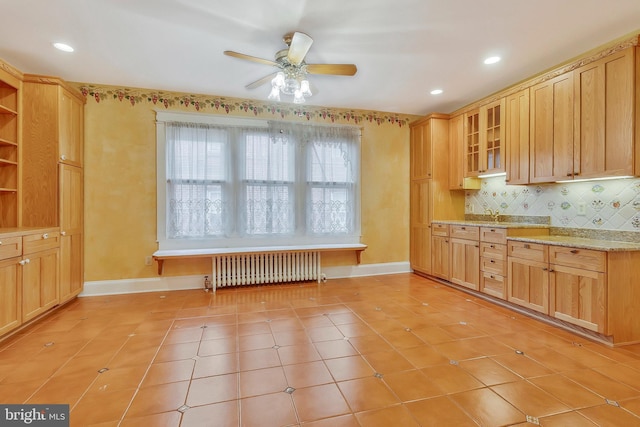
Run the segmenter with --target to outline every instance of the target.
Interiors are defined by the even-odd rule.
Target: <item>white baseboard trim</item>
[[[96,281],[85,282],[83,291],[78,297],[100,296],[149,292],[158,292],[178,290],[204,289],[204,275],[191,275],[189,276],[159,277],[153,278],[131,279]],[[350,266],[327,267],[322,269],[328,279],[407,273],[412,271],[409,262],[397,262],[393,263],[365,264]]]
[[[328,279],[337,278],[343,278],[369,276],[392,274],[407,273],[412,271],[409,262],[395,262],[393,263],[367,264],[352,265],[348,266],[327,267],[323,268],[323,272]]]

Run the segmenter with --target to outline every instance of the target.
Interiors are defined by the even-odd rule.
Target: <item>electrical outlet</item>
[[[145,265],[149,266],[152,265],[152,256],[146,256],[145,259]]]
[[[577,215],[580,216],[585,216],[586,214],[586,206],[585,202],[581,201],[577,203]]]

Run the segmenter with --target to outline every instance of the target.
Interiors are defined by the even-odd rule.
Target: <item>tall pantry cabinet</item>
[[[59,295],[61,304],[79,294],[82,289],[83,277],[83,119],[84,99],[81,94],[61,80],[56,78],[25,74],[23,84],[23,99],[24,103],[23,120],[23,158],[22,225],[28,227],[60,227],[60,274]]]
[[[464,192],[449,190],[449,116],[442,114],[432,114],[411,124],[410,155],[410,258],[411,267],[416,273],[432,274],[432,238],[431,221],[441,219],[462,219],[464,212]]]

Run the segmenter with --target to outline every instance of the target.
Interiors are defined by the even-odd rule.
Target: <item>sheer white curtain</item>
[[[160,247],[171,247],[171,241],[191,242],[190,247],[278,245],[359,241],[360,226],[359,213],[359,174],[360,130],[354,127],[317,126],[283,122],[270,122],[252,126],[245,120],[238,125],[228,124],[192,123],[177,121],[163,122],[164,150],[166,170],[166,241]]]
[[[321,126],[303,125],[281,122],[270,122],[270,130],[272,141],[286,141],[296,144],[302,155],[299,171],[303,185],[299,189],[299,200],[304,200],[305,223],[307,233],[315,235],[344,235],[359,233],[359,175],[360,129],[353,127]]]

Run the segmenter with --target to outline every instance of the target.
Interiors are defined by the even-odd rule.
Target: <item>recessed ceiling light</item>
[[[493,57],[489,57],[484,60],[484,64],[490,65],[488,64],[494,64],[500,61],[502,59],[498,56],[491,56]]]
[[[443,90],[441,89],[435,89],[431,91],[430,94],[435,95],[442,94],[443,92]]]
[[[65,52],[73,52],[74,50],[74,48],[65,43],[55,42],[57,43],[53,43],[53,46],[58,49]]]

